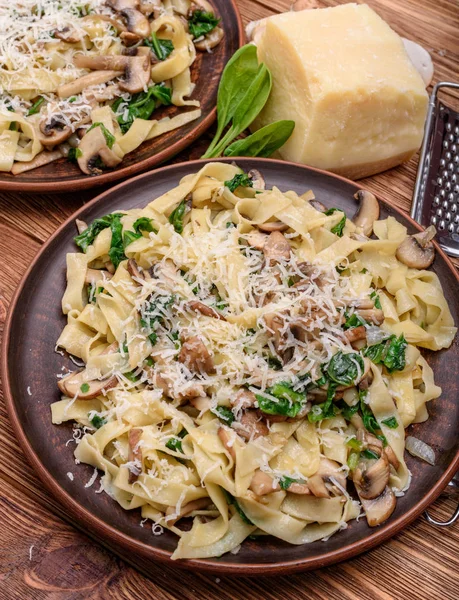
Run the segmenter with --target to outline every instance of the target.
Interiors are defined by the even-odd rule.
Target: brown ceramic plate
[[[88,222],[109,212],[140,207],[177,185],[182,176],[200,169],[204,160],[165,167],[137,177],[104,193],[82,208],[63,224],[43,247],[24,277],[14,298],[6,325],[2,361],[2,375],[10,418],[26,456],[52,494],[61,501],[72,520],[104,542],[121,545],[133,555],[167,561],[177,542],[176,536],[168,532],[158,537],[153,536],[149,527],[140,528],[140,511],[126,512],[106,494],[95,494],[95,488],[83,487],[94,472],[88,465],[75,466],[73,455],[73,444],[65,445],[72,435],[71,424],[55,426],[51,423],[50,404],[59,398],[55,377],[64,365],[72,369],[73,364],[66,358],[54,352],[55,343],[66,321],[61,312],[61,299],[65,286],[66,252],[74,252],[75,216]],[[459,350],[456,340],[449,350],[428,354],[428,359],[443,390],[441,398],[429,403],[430,419],[426,423],[410,427],[412,434],[424,440],[435,449],[437,465],[431,466],[408,455],[407,462],[413,476],[410,490],[398,500],[396,510],[388,522],[377,528],[370,529],[364,520],[349,522],[349,528],[332,536],[328,541],[299,546],[293,546],[270,537],[264,537],[259,541],[246,540],[237,555],[226,555],[219,559],[195,560],[174,563],[179,566],[223,573],[241,574],[282,573],[316,568],[349,558],[382,542],[397,533],[419,515],[440,493],[459,466],[459,404],[457,400],[457,369]],[[358,186],[350,181],[318,170],[280,161],[261,159],[238,159],[238,163],[245,171],[255,167],[263,173],[268,187],[276,185],[283,191],[292,189],[301,193],[311,188],[325,205],[341,207],[351,216],[356,208],[353,196]],[[459,322],[458,275],[438,246],[433,270],[438,274],[455,321]],[[413,232],[421,229],[400,210],[381,200],[382,218],[393,215]],[[67,477],[68,472],[74,473],[74,482]]]
[[[123,179],[161,164],[189,146],[211,126],[216,117],[216,104],[219,81],[225,65],[237,49],[245,43],[245,33],[235,0],[210,0],[220,17],[225,33],[223,40],[211,53],[197,51],[197,56],[191,70],[192,80],[196,86],[191,98],[200,101],[202,113],[200,118],[166,134],[145,142],[133,152],[125,156],[118,169],[109,170],[98,176],[87,176],[75,165],[63,158],[44,166],[15,176],[9,173],[0,173],[0,190],[43,192],[73,191],[93,188],[105,184]],[[183,108],[167,107],[155,113],[155,118],[173,116],[185,111],[194,110],[194,107]]]

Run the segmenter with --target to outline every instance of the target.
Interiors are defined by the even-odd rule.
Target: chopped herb
[[[364,325],[366,325],[366,321],[356,313],[353,313],[350,317],[349,316],[343,326],[343,329],[347,330],[348,329],[355,328]]]
[[[236,511],[239,515],[245,524],[252,525],[254,524],[250,521],[241,508],[235,497],[233,496],[223,488],[222,489],[222,490],[225,496],[228,505],[233,505]]]
[[[398,426],[398,422],[396,418],[395,417],[391,417],[381,421],[382,423],[391,429],[396,429]]]
[[[359,272],[362,274],[364,274],[368,273],[368,269],[364,268],[361,268],[363,269]]]
[[[68,99],[69,104],[70,103],[74,103],[77,99],[77,97],[76,96],[72,96],[72,97]]]
[[[346,445],[350,448],[354,450],[360,451],[362,447],[362,442],[361,442],[354,437],[351,437],[346,443]]]
[[[380,457],[377,453],[369,449],[366,449],[361,452],[361,456],[368,459],[379,459]]]
[[[18,125],[16,121],[12,121],[14,122],[10,122],[9,129],[11,131],[18,131]]]
[[[330,231],[340,237],[342,237],[343,233],[343,231],[346,221],[346,216],[342,210],[342,209],[335,208],[331,208],[325,212],[325,216],[329,216],[333,214],[338,211],[339,212],[343,212],[343,216],[341,220],[333,227],[332,227]]]
[[[40,110],[41,105],[45,102],[45,98],[41,95],[36,101],[30,108],[27,113],[27,116],[30,116],[34,114],[37,114]]]
[[[83,383],[80,387],[80,391],[83,393],[87,393],[89,391],[90,387],[88,383]]]
[[[279,382],[270,388],[266,389],[266,394],[276,397],[277,401],[268,398],[260,394],[256,394],[259,407],[262,412],[273,415],[284,415],[292,418],[296,417],[303,407],[306,400],[305,395],[295,391],[289,383],[283,382]]]
[[[106,420],[98,414],[97,413],[90,419],[90,423],[97,429],[100,429],[102,426],[106,424]]]
[[[212,12],[208,12],[201,10],[195,10],[192,14],[188,22],[189,33],[193,36],[193,39],[197,39],[211,32],[218,24],[220,20],[216,18]]]
[[[286,476],[279,478],[279,484],[282,490],[288,491],[288,488],[294,483],[300,483],[302,484],[306,482],[304,480],[292,478],[287,476]]]
[[[233,222],[227,222],[226,225],[226,229],[232,228],[236,226],[235,225]]]
[[[87,131],[88,132],[97,127],[100,127],[105,138],[108,148],[112,148],[116,140],[115,139],[114,135],[110,133],[103,123],[99,122],[96,122],[91,125]]]
[[[228,425],[230,425],[235,421],[235,417],[232,410],[227,407],[223,406],[218,406],[210,410],[216,415],[216,416]]]
[[[146,334],[154,346],[157,341],[157,335],[155,331],[156,326],[162,323],[164,311],[170,307],[175,302],[175,298],[172,294],[168,296],[160,296],[148,303],[143,311],[144,315],[140,320],[140,324],[142,329],[146,330]],[[157,313],[149,316],[148,313]]]
[[[282,370],[283,366],[283,365],[279,359],[275,357],[271,356],[270,355],[267,359],[268,364],[270,368],[276,371],[278,371]]]
[[[134,371],[129,372],[125,373],[124,372],[124,376],[130,381],[134,383],[136,383],[138,380],[139,382],[140,376],[139,375],[135,375]]]
[[[186,200],[182,200],[178,206],[173,210],[169,217],[169,222],[173,225],[174,229],[177,233],[182,234],[184,225],[183,223],[184,217],[187,211],[187,205],[185,201]]]
[[[183,429],[182,430],[178,435],[173,437],[169,439],[165,445],[167,448],[173,451],[183,453],[182,442],[181,440],[188,434],[187,430]]]
[[[332,358],[326,368],[326,373],[329,379],[339,385],[349,386],[354,384],[358,377],[359,373],[363,373],[364,367],[364,363],[362,357],[357,353],[344,353],[339,350]]]
[[[72,162],[76,163],[78,158],[80,158],[83,154],[83,153],[80,148],[75,148],[71,147],[68,152],[67,157],[67,159],[71,162]]]
[[[376,291],[374,291],[370,294],[370,298],[374,301],[375,307],[377,309],[381,310],[382,308],[381,302],[380,301],[379,296]]]
[[[152,367],[156,364],[155,363],[152,357],[147,357],[144,362],[148,367]]]
[[[114,221],[118,221],[124,215],[121,213],[113,213],[94,220],[92,224],[85,230],[74,238],[76,245],[86,254],[88,247],[92,244],[99,233],[103,230],[110,227]]]
[[[233,194],[238,187],[253,187],[253,182],[251,178],[247,174],[243,173],[238,173],[240,174],[235,175],[231,180],[225,181],[224,185],[232,192]]]
[[[355,470],[359,461],[360,455],[360,453],[355,451],[351,451],[348,458],[347,463],[348,466],[351,471]]]
[[[158,60],[163,61],[171,54],[174,49],[173,41],[166,39],[162,39],[158,38],[155,32],[151,32],[151,37],[144,40],[144,44],[149,47],[153,50]]]

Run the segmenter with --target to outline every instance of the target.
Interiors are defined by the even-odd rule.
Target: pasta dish
[[[325,208],[310,190],[303,194],[267,187],[259,171],[242,172],[237,166],[215,162],[183,178],[176,187],[142,208],[108,214],[89,224],[78,221],[77,252],[67,254],[67,287],[61,303],[67,322],[56,345],[83,362],[82,367],[58,380],[63,399],[52,404],[52,423],[75,422],[80,434],[74,457],[102,472],[101,488],[127,510],[140,508],[142,517],[153,521],[153,534],[169,528],[179,539],[173,558],[205,558],[237,551],[246,537],[270,534],[294,545],[327,538],[364,513],[370,527],[381,524],[393,513],[397,497],[408,489],[411,478],[404,459],[405,427],[428,419],[426,403],[440,395],[432,370],[419,349],[439,350],[451,346],[456,330],[437,276],[427,269],[434,259],[431,230],[412,236],[394,217],[379,219],[379,203],[371,193],[361,190],[356,195],[361,207],[351,220],[338,207]],[[433,460],[422,441],[411,438],[411,451],[427,460]]]
[[[116,167],[124,157],[145,141],[182,126],[201,117],[200,103],[190,98],[194,89],[190,69],[196,58],[196,50],[209,53],[224,38],[220,20],[207,0],[86,0],[69,0],[59,3],[49,0],[22,0],[15,2],[0,1],[0,171],[18,174],[50,163],[63,157],[77,164],[83,173],[90,175],[100,174],[103,169]],[[173,105],[183,109],[178,114],[157,119],[154,114],[157,109]]]

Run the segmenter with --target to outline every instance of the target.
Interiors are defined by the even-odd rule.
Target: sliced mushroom
[[[284,349],[284,335],[282,331],[284,327],[284,319],[279,313],[273,313],[264,315],[264,320],[268,329],[273,335],[273,344],[276,351],[281,357]]]
[[[232,407],[238,410],[245,410],[254,407],[257,401],[255,394],[251,391],[246,389],[241,389],[236,395],[235,397],[230,398],[230,403]]]
[[[265,422],[260,417],[258,411],[254,410],[247,410],[242,416],[238,425],[240,426],[234,427],[240,436],[247,441],[256,439],[259,437],[263,437],[269,435],[269,430]]]
[[[252,181],[252,186],[254,190],[265,190],[265,181],[260,171],[256,169],[252,169],[248,171],[248,176]]]
[[[70,43],[76,43],[80,42],[82,38],[80,34],[73,28],[66,26],[61,29],[57,29],[53,31],[53,37],[57,38],[65,42]]]
[[[423,232],[406,237],[397,249],[396,256],[399,261],[411,268],[422,269],[426,269],[433,263],[435,256],[435,249],[431,241],[436,236],[436,228],[432,225]]]
[[[82,370],[77,372],[72,373],[58,381],[58,387],[63,394],[71,398],[77,397],[80,400],[91,400],[103,394],[116,386],[118,382],[117,377],[114,375],[102,380],[86,380],[86,370]]]
[[[384,490],[389,481],[390,474],[389,463],[384,453],[377,459],[361,459],[353,473],[353,480],[360,497],[366,499],[373,499],[379,496]]]
[[[380,309],[372,308],[374,309],[359,309],[356,311],[359,316],[366,321],[373,324],[378,326],[382,324],[384,320],[384,312]]]
[[[190,398],[189,404],[195,408],[201,413],[205,412],[211,409],[213,405],[211,400],[212,399],[207,396],[203,396],[205,397],[195,397],[191,399]]]
[[[366,310],[372,309],[376,306],[375,305],[373,300],[369,298],[364,298],[366,299],[361,299],[354,301],[352,301],[349,305],[357,309],[361,309]]]
[[[390,445],[388,445],[384,448],[384,452],[388,460],[389,464],[393,466],[396,471],[400,467],[400,463],[394,451]]]
[[[115,274],[116,270],[116,269],[112,261],[108,261],[104,263],[105,268],[111,275]]]
[[[366,515],[367,520],[369,527],[374,527],[381,524],[389,518],[395,509],[396,505],[396,499],[394,494],[390,488],[387,485],[382,494],[378,497],[374,499],[370,499],[361,498],[361,502]]]
[[[205,36],[204,39],[194,42],[196,49],[203,51],[209,51],[215,47],[220,43],[224,36],[224,30],[220,27],[215,27],[212,31]]]
[[[121,55],[104,55],[90,56],[81,54],[75,56],[73,60],[74,65],[78,68],[83,68],[95,70],[109,70],[124,71],[132,57]]]
[[[101,20],[109,23],[116,29],[117,33],[121,33],[127,31],[126,26],[121,22],[107,15],[96,13],[88,15],[82,18],[82,21],[93,20],[98,19],[96,20]]]
[[[192,501],[182,506],[181,507],[179,513],[176,513],[176,507],[168,507],[166,511],[166,521],[169,526],[174,525],[177,521],[193,512],[194,511],[203,509],[207,507],[211,504],[211,500],[207,497],[205,498],[200,498]]]
[[[138,280],[145,280],[145,275],[144,271],[140,268],[135,260],[136,259],[130,259],[128,260],[127,265],[127,270],[136,283],[140,285],[140,281]]]
[[[125,71],[125,80],[119,83],[119,88],[124,91],[128,92],[132,94],[143,91],[150,79],[150,61],[148,57],[144,56],[136,56],[134,57],[128,57],[130,61]]]
[[[186,307],[190,310],[215,319],[226,321],[226,318],[217,311],[211,307],[199,301],[191,301],[186,303]]]
[[[219,427],[217,434],[225,449],[234,461],[236,460],[236,456],[234,448],[234,440],[228,430],[223,427]]]
[[[142,430],[138,428],[134,428],[128,431],[128,462],[131,463],[139,462],[139,467],[135,464],[129,464],[129,470],[128,483],[133,484],[141,473],[142,451],[139,444],[142,434]]]
[[[369,236],[373,233],[373,223],[379,219],[380,210],[379,203],[375,196],[370,192],[366,190],[359,190],[354,196],[360,203],[359,208],[354,215],[352,220],[355,225],[361,229],[364,235]]]
[[[323,457],[320,461],[318,470],[315,475],[321,476],[323,480],[332,484],[334,484],[332,479],[338,483],[342,488],[346,489],[347,479],[345,474],[342,469],[341,465],[335,461]]]
[[[165,396],[184,402],[202,398],[207,400],[204,388],[201,384],[195,383],[188,387],[177,392],[175,392],[173,382],[160,373],[155,373],[152,379],[154,385],[162,390]],[[199,408],[195,405],[196,408]]]
[[[247,237],[247,241],[249,245],[257,250],[263,250],[265,246],[268,239],[267,235],[257,230],[254,230],[249,233]]]
[[[119,12],[126,9],[135,9],[139,7],[139,0],[106,0],[105,4],[113,9],[114,11]]]
[[[61,98],[66,98],[78,94],[92,86],[93,86],[105,83],[123,74],[122,70],[99,70],[81,77],[69,83],[61,85],[57,89],[57,95]]]
[[[110,280],[112,276],[108,271],[101,269],[97,269],[87,268],[85,278],[85,283],[93,285],[98,282]]]
[[[283,261],[289,260],[290,256],[291,248],[290,244],[283,234],[278,231],[271,232],[263,248],[265,258],[268,264]]]
[[[293,482],[292,482],[287,489],[288,492],[291,493],[298,495],[310,495],[311,491],[307,483]]]
[[[248,489],[252,490],[257,496],[261,496],[273,493],[281,490],[278,481],[268,474],[259,469],[255,471]]]
[[[344,332],[344,335],[349,342],[352,343],[356,341],[363,340],[365,340],[367,335],[365,326],[362,325],[348,330]]]
[[[120,163],[121,159],[108,147],[107,142],[103,133],[101,127],[95,127],[86,133],[81,140],[79,147],[81,154],[77,160],[81,170],[86,174],[93,175],[101,173],[98,163],[99,158],[106,167],[114,167]]]
[[[148,38],[150,34],[150,25],[147,17],[141,12],[135,9],[131,8],[125,8],[119,11],[122,16],[126,19],[128,31],[138,36],[138,40]]]
[[[46,147],[52,147],[60,144],[69,138],[73,134],[72,128],[53,116],[50,120],[44,119],[41,120],[39,126],[39,139],[41,144]]]
[[[330,498],[330,493],[327,488],[324,481],[320,475],[314,475],[308,478],[308,487],[311,493],[315,496],[321,498]]]
[[[310,199],[309,203],[314,209],[322,213],[324,213],[328,210],[327,209],[324,204],[319,201],[315,199],[311,200]]]
[[[155,19],[159,17],[161,13],[162,8],[161,4],[161,0],[157,0],[152,2],[140,2],[138,9],[144,14],[148,17],[153,14],[154,18]],[[174,10],[177,10],[176,6]]]
[[[288,229],[289,226],[279,221],[276,221],[272,222],[268,222],[261,224],[258,225],[258,227],[261,231],[269,233],[276,231],[282,232]]]
[[[188,367],[190,370],[198,373],[203,372],[210,374],[215,373],[215,367],[211,356],[202,340],[198,336],[194,336],[184,341],[177,359]]]

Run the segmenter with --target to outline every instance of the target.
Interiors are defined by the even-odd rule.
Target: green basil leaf
[[[224,184],[233,194],[238,187],[253,187],[253,182],[251,178],[247,174],[243,173],[236,174],[231,180],[223,182]]]
[[[281,120],[268,125],[258,130],[244,139],[234,142],[224,150],[224,156],[249,156],[269,158],[276,151],[285,144],[293,132],[295,125],[295,121]]]
[[[225,67],[218,87],[217,110],[218,124],[217,131],[207,151],[201,158],[209,158],[213,156],[213,150],[220,139],[224,129],[230,122],[239,103],[246,93],[246,91],[258,71],[257,48],[252,44],[248,44],[239,49],[228,62]]]

